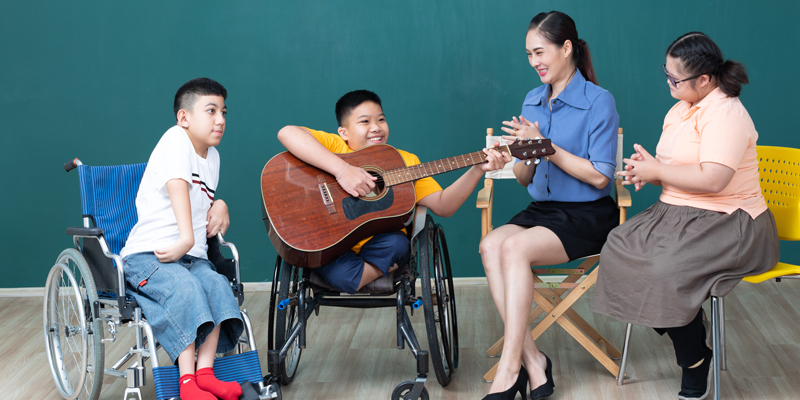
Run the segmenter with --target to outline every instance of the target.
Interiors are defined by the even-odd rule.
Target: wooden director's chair
[[[600,254],[584,258],[578,269],[532,269],[535,290],[534,295],[535,306],[529,314],[528,325],[533,323],[543,314],[547,314],[532,330],[531,334],[534,341],[547,329],[555,323],[559,324],[610,372],[614,377],[618,377],[620,368],[614,360],[621,358],[621,353],[570,307],[596,283],[599,267],[586,274],[599,262]],[[492,222],[493,192],[494,179],[515,179],[512,169],[514,163],[508,163],[504,169],[487,173],[484,187],[478,194],[476,205],[481,211],[482,238],[493,229]],[[623,186],[621,177],[616,177],[614,184],[615,199],[620,211],[620,224],[626,220],[626,209],[631,206],[630,192]],[[622,157],[623,139],[622,128],[618,128],[617,171],[622,171]],[[496,357],[502,349],[505,338],[501,338],[486,351],[490,357]],[[543,282],[539,274],[567,275],[562,282]],[[486,147],[491,146],[501,138],[493,135],[493,128],[487,128]],[[483,376],[487,382],[491,382],[494,378],[498,364],[496,364]]]

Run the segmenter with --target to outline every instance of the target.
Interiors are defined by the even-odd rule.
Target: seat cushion
[[[386,276],[383,276],[369,283],[359,290],[355,295],[374,295],[391,294],[396,293],[395,284],[401,280],[410,276],[410,272],[408,263],[394,271],[389,272]],[[311,269],[309,275],[309,280],[315,292],[320,291],[324,292],[327,291],[340,293],[344,293],[330,286],[326,280],[322,276]]]

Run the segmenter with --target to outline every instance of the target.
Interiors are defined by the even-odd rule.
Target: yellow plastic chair
[[[800,149],[769,146],[757,146],[759,164],[760,186],[767,205],[775,217],[778,234],[781,240],[792,241],[800,241]],[[727,370],[725,349],[724,304],[722,297],[712,296],[712,327],[714,383],[714,398],[719,400],[720,370]],[[784,278],[800,279],[800,266],[780,262],[772,269],[762,274],[746,277],[742,280],[756,284],[773,278],[779,282]],[[631,325],[628,325],[622,356],[621,370],[618,377],[618,385],[622,384],[625,370]]]

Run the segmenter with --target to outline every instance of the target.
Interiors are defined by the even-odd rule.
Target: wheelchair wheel
[[[393,391],[391,396],[391,400],[416,400],[420,399],[425,400],[429,400],[429,394],[427,388],[423,387],[422,391],[418,399],[410,399],[406,397],[412,390],[415,382],[413,381],[404,381],[397,385]]]
[[[281,268],[277,302],[273,307],[277,308],[276,315],[276,324],[275,345],[274,349],[279,350],[281,349],[290,335],[292,330],[302,316],[299,315],[304,311],[299,309],[296,300],[291,302],[282,309],[277,306],[284,300],[294,298],[297,294],[299,282],[302,280],[300,268],[290,265],[284,262]],[[296,337],[285,357],[281,362],[277,374],[281,385],[287,385],[292,382],[296,373],[302,350],[299,346],[299,342]]]
[[[436,293],[436,303],[440,318],[438,325],[440,338],[452,373],[457,370],[459,361],[459,352],[455,293],[448,249],[443,229],[437,225],[436,238],[434,245],[434,265]]]
[[[43,314],[45,341],[47,356],[53,378],[60,393],[65,399],[96,400],[100,393],[104,370],[104,347],[101,342],[103,334],[101,321],[93,318],[92,308],[98,296],[91,273],[82,255],[76,249],[66,249],[59,256],[56,263],[50,270],[45,287]]]
[[[417,253],[420,259],[419,263],[423,305],[430,356],[438,382],[443,386],[448,385],[457,366],[458,354],[455,309],[455,299],[453,289],[452,278],[446,246],[441,229],[434,224],[432,218],[428,217],[425,230],[419,235]]]

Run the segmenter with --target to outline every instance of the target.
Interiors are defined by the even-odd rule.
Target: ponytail
[[[679,60],[682,64],[684,72],[688,75],[706,74],[717,79],[717,86],[729,97],[738,97],[741,92],[742,85],[749,83],[745,67],[740,62],[729,60],[724,60],[720,49],[708,36],[700,32],[689,32],[676,39],[667,49],[666,55]]]
[[[579,39],[575,23],[573,19],[564,13],[557,11],[543,12],[536,15],[529,24],[528,31],[538,29],[542,36],[550,42],[558,46],[563,46],[567,40],[571,41],[573,48],[573,58],[576,68],[579,70],[586,80],[598,85],[595,73],[592,65],[590,52],[588,46],[584,40]]]
[[[599,86],[593,67],[589,48],[586,42],[582,39],[578,39],[576,44],[574,47],[574,58],[576,66],[587,81],[589,81]]]
[[[739,62],[730,60],[726,60],[719,69],[719,72],[717,78],[718,85],[723,92],[730,97],[738,97],[741,92],[742,85],[749,83],[748,77],[744,65]]]

